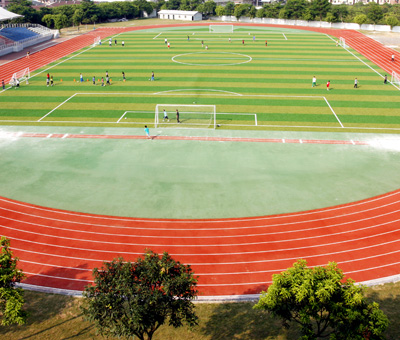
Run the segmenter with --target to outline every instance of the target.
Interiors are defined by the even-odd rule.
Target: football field
[[[29,86],[22,83],[20,88],[7,90],[0,95],[1,107],[0,124],[11,124],[128,127],[140,127],[145,124],[153,126],[157,104],[159,111],[165,103],[170,122],[162,122],[160,110],[158,120],[164,127],[181,128],[256,129],[271,130],[400,133],[400,100],[398,87],[383,83],[384,71],[353,50],[336,44],[336,39],[320,33],[284,28],[235,26],[232,32],[210,32],[208,26],[149,29],[124,33],[111,37],[111,47],[108,39],[103,39],[102,44],[88,47],[32,73]],[[46,86],[46,73],[54,78],[54,86]],[[180,112],[181,125],[177,124],[175,114],[177,108]],[[312,87],[312,77],[317,77],[317,87]],[[111,85],[105,84],[107,71]],[[358,78],[358,88],[354,88],[354,78]],[[325,87],[330,80],[330,91]],[[154,82],[150,79],[154,71]]]

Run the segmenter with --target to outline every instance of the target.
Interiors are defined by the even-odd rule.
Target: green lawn
[[[282,329],[280,321],[261,311],[252,309],[253,303],[196,304],[196,312],[199,317],[199,325],[191,329],[184,327],[177,329],[165,326],[161,327],[154,336],[154,340],[185,340],[189,339],[202,340],[297,340],[299,335],[295,326],[288,330]],[[79,309],[82,299],[65,296],[30,292],[26,292],[27,309],[30,313],[27,324],[22,326],[0,327],[0,335],[3,340],[26,339],[32,340],[87,339],[104,339],[97,335],[92,324],[84,321]],[[379,303],[381,308],[388,316],[390,324],[385,334],[388,340],[396,340],[400,338],[400,314],[398,306],[400,293],[400,283],[394,283],[368,288],[367,295],[371,300]]]
[[[335,44],[335,40],[324,34],[293,29],[258,27],[242,27],[235,29],[233,33],[208,33],[208,26],[202,27],[193,26],[139,30],[114,36],[111,48],[106,38],[101,45],[84,49],[34,73],[29,86],[22,84],[21,89],[4,91],[0,96],[1,109],[0,124],[16,124],[112,126],[139,126],[153,123],[156,104],[183,105],[216,105],[216,124],[221,129],[231,128],[319,131],[330,131],[396,133],[400,132],[400,102],[399,91],[391,85],[383,85],[383,71],[354,51],[349,52]],[[212,114],[205,119],[185,118],[185,110],[180,110],[183,123],[180,127],[214,127]],[[55,87],[46,87],[46,72],[54,77]],[[107,70],[110,76],[111,86],[101,86],[101,77],[105,78]],[[311,88],[311,78],[317,76],[317,87]],[[175,119],[175,108],[171,105],[168,114]],[[352,88],[356,76],[359,82],[359,89]],[[331,80],[331,90],[327,92],[325,83]],[[164,42],[165,37],[171,43],[170,50]],[[149,81],[152,72],[155,72],[155,81]],[[83,84],[79,80],[81,72],[84,79]],[[93,75],[96,80],[96,85],[91,84]],[[126,73],[126,82],[122,78],[122,72]],[[114,45],[114,39],[118,39],[118,46]]]

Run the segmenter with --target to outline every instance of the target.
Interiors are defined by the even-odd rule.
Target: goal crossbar
[[[219,24],[215,25],[209,25],[209,32],[212,33],[233,33],[233,30],[234,26],[232,25]]]
[[[216,128],[216,105],[200,105],[192,104],[194,105],[171,104],[157,104],[155,110],[155,128],[162,126],[165,127],[177,127],[177,123],[179,126],[192,127],[207,128],[211,127]],[[179,113],[179,122],[178,124],[177,113]],[[163,119],[166,114],[169,119]],[[164,109],[166,111],[164,116]]]
[[[13,74],[9,82],[9,84],[13,86],[16,85],[17,80],[19,81],[26,80],[30,78],[30,72],[29,67],[28,67]]]
[[[344,48],[345,48],[349,47],[346,45],[345,38],[341,37],[340,36],[339,41],[340,45]]]
[[[391,83],[396,85],[400,85],[400,75],[394,71],[392,71],[391,79]]]

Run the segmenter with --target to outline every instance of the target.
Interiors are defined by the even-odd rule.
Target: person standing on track
[[[144,130],[146,134],[146,136],[150,139],[152,139],[150,135],[149,128],[148,129],[147,125],[145,125],[145,129]]]
[[[2,83],[2,89],[5,90],[5,82],[3,78]]]
[[[392,62],[396,61],[395,60],[395,56],[396,55],[392,54],[391,59]]]

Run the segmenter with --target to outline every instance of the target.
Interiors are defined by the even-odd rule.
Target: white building
[[[196,11],[191,11],[171,10],[160,10],[158,13],[158,17],[161,19],[183,20],[188,21],[201,21],[202,19],[202,15],[200,12]]]

